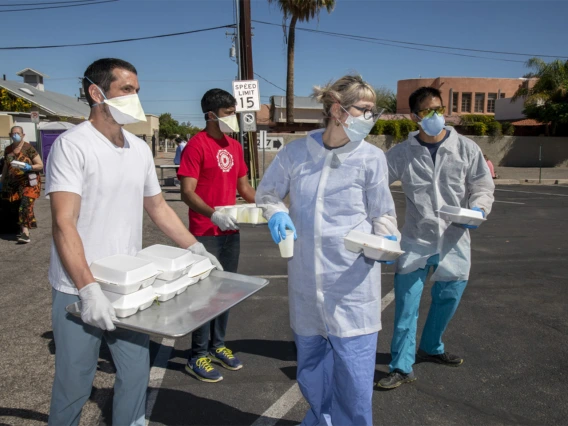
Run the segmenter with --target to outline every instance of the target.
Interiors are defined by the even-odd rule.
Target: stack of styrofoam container
[[[152,286],[158,274],[158,270],[153,262],[127,255],[114,255],[94,261],[90,266],[92,273],[105,295],[113,305],[117,317],[128,317],[151,306],[155,299],[156,295]]]
[[[153,286],[159,301],[164,302],[169,300],[182,293],[191,285],[199,281],[198,277],[190,277],[188,273],[191,267],[198,261],[192,253],[184,249],[163,245],[154,245],[141,250],[137,255],[137,257],[154,263],[159,271],[159,274]]]
[[[220,206],[215,208],[215,209],[231,216],[241,224],[256,224],[267,223],[266,219],[262,215],[262,209],[258,208],[255,204],[241,204],[243,205],[225,206]]]
[[[482,212],[474,210],[457,207],[453,206],[445,205],[438,211],[440,218],[446,221],[455,223],[460,224],[464,224],[468,225],[477,226],[481,225],[486,219],[484,217]]]
[[[192,254],[193,258],[195,259],[195,263],[191,265],[188,271],[188,276],[191,278],[196,280],[196,282],[204,279],[208,277],[213,269],[215,269],[208,257]]]

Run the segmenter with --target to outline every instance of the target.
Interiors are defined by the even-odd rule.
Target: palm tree
[[[531,58],[526,63],[527,67],[533,70],[530,74],[531,78],[539,78],[531,88],[527,81],[520,85],[512,99],[514,101],[521,97],[525,97],[524,112],[527,117],[535,119],[543,123],[552,123],[552,132],[554,135],[557,124],[568,124],[568,61],[557,60],[547,63],[539,58]]]
[[[287,124],[294,124],[294,59],[295,37],[295,31],[297,22],[307,22],[314,18],[319,18],[320,12],[325,8],[329,14],[333,11],[335,4],[335,0],[267,0],[271,4],[276,4],[283,15],[283,24],[284,32],[286,29],[286,21],[290,18],[287,41],[287,74],[286,97]]]

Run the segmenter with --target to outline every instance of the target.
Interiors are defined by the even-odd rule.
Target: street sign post
[[[241,81],[233,81],[233,94],[237,102],[236,112],[258,111],[261,109],[259,85],[257,80],[243,80]]]

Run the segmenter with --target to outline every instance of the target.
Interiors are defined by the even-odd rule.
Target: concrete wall
[[[568,167],[568,137],[539,137],[517,136],[504,136],[500,138],[496,138],[487,136],[467,136],[478,144],[482,150],[496,166],[511,167],[539,167],[539,145],[542,144],[542,163],[544,167]],[[380,136],[369,136],[366,140],[385,151],[394,145],[391,136],[378,135]]]
[[[543,167],[568,167],[568,137],[538,137],[506,136],[499,138],[484,136],[467,136],[478,144],[482,150],[496,166],[511,167],[538,167],[539,143],[543,145]],[[381,135],[370,135],[365,139],[385,152],[395,144],[391,136]],[[304,136],[303,134],[287,134],[269,133],[268,136],[278,136],[284,138],[284,145]],[[265,151],[264,165],[266,171],[276,155],[277,151]],[[262,150],[259,150],[259,176],[263,177],[263,158]]]
[[[475,93],[482,93],[486,96],[483,110],[483,114],[494,115],[491,113],[487,113],[487,102],[489,93],[498,93],[504,97],[512,97],[524,80],[520,79],[506,78],[478,78],[456,77],[439,77],[437,78],[430,78],[399,80],[397,86],[397,113],[402,114],[409,114],[410,110],[408,102],[410,94],[418,88],[426,86],[437,88],[441,91],[444,105],[448,107],[452,104],[450,97],[450,89],[458,94],[457,111],[452,112],[451,108],[447,111],[447,115],[463,114],[481,114],[475,111]],[[467,93],[471,94],[471,112],[461,110],[463,93]]]

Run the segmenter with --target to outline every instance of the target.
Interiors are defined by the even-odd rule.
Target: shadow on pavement
[[[190,393],[172,389],[160,388],[154,409],[150,419],[151,423],[155,422],[160,424],[175,425],[250,425],[258,419],[259,415],[242,411],[223,403],[196,396]],[[279,425],[295,425],[298,423],[292,421],[280,420]]]
[[[40,421],[41,422],[47,423],[48,419],[48,414],[42,413],[36,411],[25,409],[12,408],[4,407],[0,407],[0,417],[12,417],[20,419]]]
[[[262,340],[258,339],[250,339],[248,340],[238,340],[226,342],[226,346],[232,350],[236,354],[240,352],[252,354],[284,361],[297,361],[295,342],[291,341]]]

